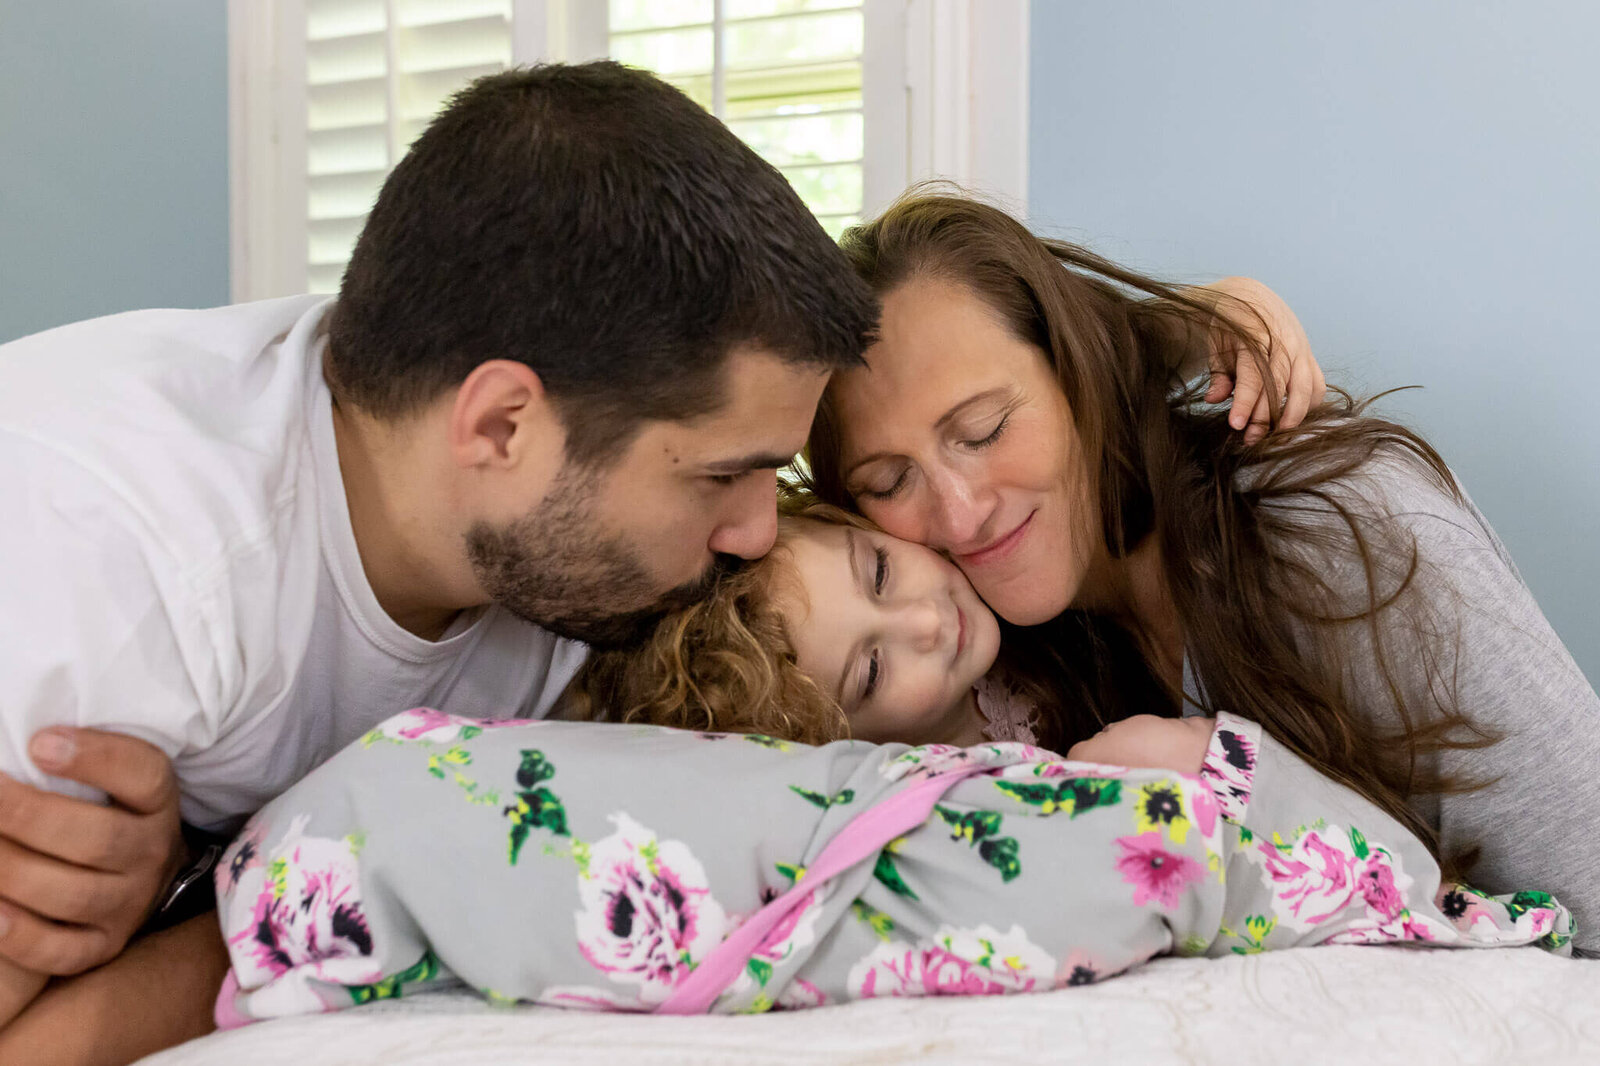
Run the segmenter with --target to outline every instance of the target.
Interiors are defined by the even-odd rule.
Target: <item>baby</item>
[[[1108,978],[1159,954],[1227,955],[1322,943],[1406,942],[1463,948],[1531,944],[1567,951],[1569,914],[1543,892],[1493,896],[1445,882],[1429,849],[1380,806],[1324,776],[1239,718],[1129,717],[1072,746],[1065,759],[1024,742],[1039,719],[1014,677],[994,685],[998,627],[956,569],[934,554],[857,525],[790,517],[774,560],[726,580],[710,603],[667,618],[644,650],[596,658],[575,691],[575,712],[655,724],[477,721],[419,709],[390,720],[262,810],[218,867],[219,911],[234,966],[217,1004],[219,1025],[355,1005],[454,976],[494,1000],[625,1011],[748,1012],[886,996],[1038,991]]]

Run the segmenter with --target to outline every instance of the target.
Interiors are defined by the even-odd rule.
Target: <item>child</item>
[[[1536,943],[1564,952],[1571,930],[1567,913],[1542,892],[1494,898],[1442,882],[1428,849],[1375,806],[1318,774],[1244,720],[1131,718],[1076,746],[1069,761],[1020,743],[911,747],[846,741],[815,748],[760,736],[568,722],[489,723],[414,710],[380,727],[265,807],[225,857],[218,874],[220,916],[233,964],[216,1008],[219,1025],[363,1004],[454,975],[492,999],[606,1010],[738,1013],[885,996],[1039,991],[1096,981],[1163,953],[1222,956],[1317,943],[1405,942],[1464,947]],[[1163,769],[1097,765],[1088,758],[1138,764],[1151,754]]]

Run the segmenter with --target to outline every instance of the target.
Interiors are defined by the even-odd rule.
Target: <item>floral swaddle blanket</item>
[[[1544,892],[1495,897],[1447,883],[1422,844],[1376,807],[1310,769],[1248,722],[1221,715],[1200,776],[1072,762],[1021,743],[961,748],[840,742],[817,748],[759,737],[592,723],[476,721],[418,709],[390,719],[258,813],[218,866],[219,915],[233,964],[216,1008],[219,1025],[349,1007],[455,977],[492,999],[606,1010],[752,1012],[886,996],[1042,991],[1106,978],[1160,954],[1225,955],[1328,942],[1482,947],[1532,944],[1567,952],[1571,917]]]

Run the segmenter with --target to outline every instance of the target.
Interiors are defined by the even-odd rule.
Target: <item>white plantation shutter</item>
[[[828,230],[835,234],[862,217],[865,136],[864,81],[865,4],[849,0],[609,0],[609,52],[617,60],[654,71],[702,104],[784,174]]]
[[[882,208],[911,180],[944,175],[991,191],[1020,211],[1026,188],[1027,0],[229,0],[231,201],[233,294],[238,301],[337,288],[355,239],[388,172],[451,94],[478,76],[545,59],[577,61],[606,55],[652,71],[685,90],[782,171],[831,234]]]
[[[512,64],[512,0],[305,0],[306,178],[306,290],[335,292],[352,247],[385,176],[450,95],[475,77],[505,69]]]

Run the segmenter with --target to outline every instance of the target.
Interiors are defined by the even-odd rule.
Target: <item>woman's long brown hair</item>
[[[1224,708],[1259,722],[1273,737],[1332,777],[1364,793],[1433,846],[1436,835],[1407,801],[1418,795],[1474,787],[1439,776],[1434,755],[1446,748],[1484,747],[1495,739],[1462,714],[1435,660],[1426,662],[1433,699],[1418,707],[1397,682],[1391,639],[1399,618],[1425,658],[1440,639],[1412,587],[1421,564],[1414,540],[1386,515],[1351,497],[1349,479],[1378,462],[1413,463],[1445,493],[1460,493],[1442,458],[1416,433],[1373,416],[1344,392],[1313,410],[1299,429],[1247,447],[1220,411],[1201,402],[1205,384],[1186,385],[1182,368],[1202,365],[1219,339],[1256,361],[1273,394],[1262,321],[1247,329],[1248,309],[1134,273],[1072,244],[1037,237],[1002,211],[963,196],[914,191],[871,222],[848,231],[841,243],[859,271],[882,297],[912,278],[934,278],[964,285],[999,313],[1015,335],[1047,356],[1071,410],[1107,550],[1120,559],[1152,535],[1158,538],[1164,575],[1209,712]],[[1112,719],[1163,707],[1175,713],[1180,698],[1149,669],[1140,636],[1108,618],[1070,609],[1043,627],[1004,626],[1001,657],[1013,676],[1038,679],[1048,663],[1052,680],[1031,684],[1031,695],[1054,712],[1042,741],[1060,751]],[[839,418],[831,386],[814,424],[807,454],[812,491],[832,504],[854,505],[843,479]],[[1363,642],[1390,690],[1397,728],[1384,729],[1349,701],[1344,668]],[[1357,560],[1366,592],[1356,604],[1343,601],[1323,575],[1334,557]]]

